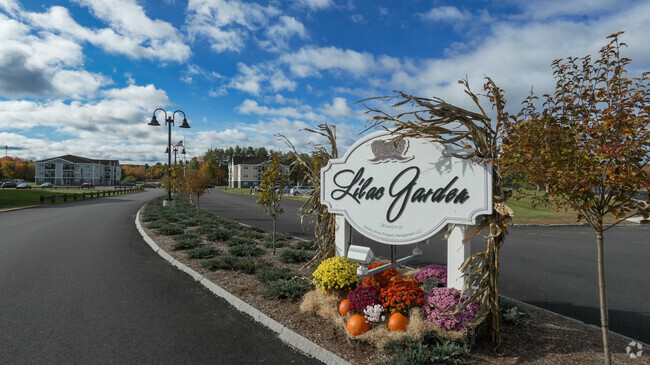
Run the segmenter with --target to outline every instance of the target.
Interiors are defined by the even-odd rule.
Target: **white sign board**
[[[419,138],[404,138],[395,143],[389,131],[380,131],[367,136],[351,146],[342,159],[332,160],[321,170],[321,202],[327,206],[330,213],[343,214],[345,218],[358,232],[376,241],[395,245],[416,243],[430,237],[445,227],[447,223],[472,224],[477,216],[492,213],[492,167],[482,162],[452,157],[441,145]]]

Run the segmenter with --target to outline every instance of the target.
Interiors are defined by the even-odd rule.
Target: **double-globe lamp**
[[[158,108],[154,110],[152,118],[148,125],[153,126],[161,126],[157,119],[155,115],[157,111],[162,111],[165,115],[165,124],[168,125],[168,143],[167,147],[168,159],[168,177],[170,181],[171,179],[171,127],[174,123],[176,114],[179,113],[183,115],[183,119],[181,125],[179,125],[179,128],[190,128],[190,125],[188,123],[184,112],[180,110],[177,110],[172,113],[171,117],[168,116],[167,111],[162,108]],[[171,191],[171,187],[167,183],[168,196],[168,200],[163,203],[164,206],[174,206]]]

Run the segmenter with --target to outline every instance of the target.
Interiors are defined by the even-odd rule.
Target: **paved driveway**
[[[270,331],[233,309],[224,301],[216,297],[187,275],[170,265],[150,249],[134,227],[135,214],[143,204],[162,192],[153,191],[48,207],[0,213],[0,364],[298,364],[319,363],[287,347]]]

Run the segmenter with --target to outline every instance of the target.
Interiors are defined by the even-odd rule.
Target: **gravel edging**
[[[145,241],[154,251],[171,264],[189,275],[214,294],[224,299],[237,310],[248,315],[257,322],[265,326],[277,334],[282,341],[308,355],[327,364],[351,365],[350,363],[333,353],[291,330],[240,299],[175,259],[168,254],[157,245],[144,231],[140,223],[140,214],[146,204],[137,212],[135,219],[135,224],[139,232]]]

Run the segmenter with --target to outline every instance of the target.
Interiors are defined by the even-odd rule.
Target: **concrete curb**
[[[26,206],[11,208],[4,209],[0,209],[0,213],[13,211],[27,209],[38,208],[42,206],[40,205],[32,205],[30,206]]]
[[[340,357],[284,326],[242,300],[228,292],[222,288],[180,262],[176,260],[159,247],[145,232],[140,223],[140,214],[146,204],[136,213],[135,223],[136,227],[146,243],[157,253],[167,261],[189,275],[214,294],[222,298],[239,311],[248,315],[257,322],[265,326],[277,334],[282,341],[308,355],[327,364],[352,365]]]

